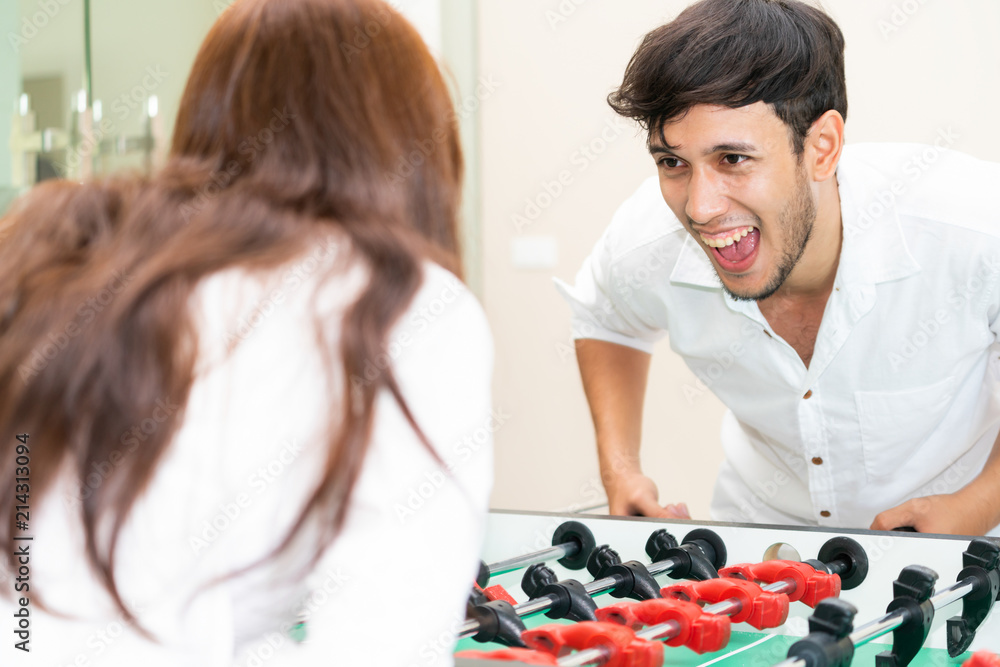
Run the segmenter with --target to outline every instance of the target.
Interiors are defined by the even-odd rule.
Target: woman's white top
[[[455,636],[477,569],[492,478],[492,434],[498,425],[491,414],[492,339],[481,306],[453,274],[426,262],[422,287],[391,333],[388,356],[365,361],[365,374],[351,382],[369,382],[390,363],[408,407],[445,465],[434,460],[386,391],[377,396],[373,435],[342,533],[314,567],[301,576],[315,545],[312,525],[289,552],[236,578],[210,585],[214,580],[268,556],[281,543],[319,479],[328,448],[322,433],[332,412],[340,409],[339,322],[365,283],[363,270],[342,272],[313,297],[319,279],[330,264],[345,257],[334,242],[323,242],[293,263],[260,277],[235,269],[214,274],[199,285],[192,300],[201,345],[195,383],[183,412],[165,397],[149,417],[121,436],[119,452],[126,457],[169,418],[184,421],[122,532],[116,567],[117,583],[125,601],[157,642],[150,641],[121,618],[84,558],[83,533],[77,513],[81,499],[102,483],[121,460],[117,455],[94,469],[82,486],[67,475],[43,500],[32,501],[30,528],[30,653],[15,649],[18,601],[10,598],[15,582],[2,573],[0,665],[41,667],[278,666],[450,666]],[[331,330],[324,362],[313,323],[318,312]],[[291,626],[307,617],[306,641],[292,639]],[[334,382],[331,394],[326,377],[332,365]]]

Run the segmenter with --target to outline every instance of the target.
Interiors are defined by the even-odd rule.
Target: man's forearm
[[[920,532],[943,533],[970,535],[983,535],[1000,524],[1000,435],[998,435],[986,464],[978,476],[963,488],[951,494],[927,496],[913,499],[879,514],[870,527],[877,530],[891,530],[900,526],[912,526]]]
[[[976,478],[957,493],[968,506],[968,511],[979,517],[981,521],[986,526],[984,530],[988,531],[1000,524],[1000,434],[998,434],[989,457],[983,469]]]
[[[603,479],[606,487],[618,475],[640,471],[639,459],[643,406],[651,356],[639,350],[599,340],[582,339],[576,341],[576,352],[584,389],[594,424]]]

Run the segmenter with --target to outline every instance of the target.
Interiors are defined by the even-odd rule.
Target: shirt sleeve
[[[582,265],[575,278],[575,285],[571,286],[556,278],[554,282],[557,290],[569,305],[572,313],[571,326],[573,339],[595,339],[613,343],[652,353],[655,343],[666,335],[666,330],[651,326],[628,298],[635,291],[628,266],[636,260],[637,252],[622,253],[630,248],[640,249],[644,243],[642,237],[650,227],[649,223],[662,215],[664,207],[654,178],[642,185],[636,193],[617,210],[611,223]],[[629,261],[621,261],[626,253]],[[654,231],[659,236],[663,231]]]

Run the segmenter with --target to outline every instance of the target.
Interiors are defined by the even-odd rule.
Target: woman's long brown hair
[[[15,435],[30,434],[30,506],[37,508],[59,474],[66,469],[82,485],[95,470],[113,468],[80,505],[87,557],[118,606],[131,618],[115,584],[115,548],[121,529],[183,421],[183,407],[123,458],[122,436],[149,418],[164,401],[184,407],[193,383],[199,344],[188,303],[199,281],[216,271],[237,266],[253,271],[279,268],[330,236],[341,240],[370,277],[341,322],[327,323],[340,328],[341,404],[330,409],[328,457],[318,485],[277,551],[285,550],[307,521],[324,527],[314,558],[337,536],[368,447],[376,393],[388,389],[411,419],[391,370],[360,384],[366,362],[385,352],[388,333],[421,285],[421,260],[428,257],[459,274],[457,228],[462,161],[453,106],[440,72],[415,29],[381,0],[240,0],[220,16],[201,47],[183,95],[167,165],[151,180],[125,177],[81,185],[58,181],[37,186],[0,223],[0,320],[0,544],[6,554],[15,551]],[[324,279],[343,274],[343,264],[333,267]],[[324,340],[324,323],[317,320],[317,342]],[[321,347],[329,366],[338,362]]]

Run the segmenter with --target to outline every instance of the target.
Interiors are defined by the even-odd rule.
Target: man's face
[[[704,105],[694,106],[681,118],[663,125],[664,146],[654,134],[649,147],[658,167],[661,191],[666,202],[711,260],[725,288],[735,299],[761,300],[775,293],[796,266],[807,244],[816,215],[814,195],[806,171],[793,151],[788,129],[767,104],[759,103],[735,109]]]

